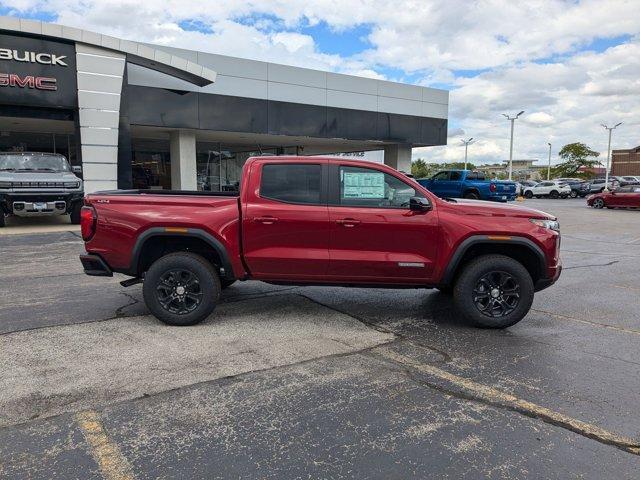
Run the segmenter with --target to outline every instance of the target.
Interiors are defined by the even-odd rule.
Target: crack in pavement
[[[563,270],[568,270],[582,268],[595,267],[610,266],[620,262],[617,260],[616,260],[603,264],[596,264],[580,265],[567,267],[563,267]]]
[[[339,309],[321,302],[315,299],[301,293],[298,293],[298,295],[321,306],[350,317],[363,324],[379,332],[384,333],[391,334],[401,339],[409,341],[438,354],[443,358],[442,363],[449,363],[452,359],[451,355],[444,351],[432,346],[409,338],[390,329],[383,327],[364,318],[353,314],[345,310]]]
[[[388,345],[382,348],[377,347],[378,352],[373,351],[369,354],[386,360],[399,367],[414,381],[437,391],[465,400],[478,402],[518,413],[570,431],[603,444],[614,447],[635,455],[640,455],[640,442],[635,440],[609,431],[528,401],[497,389],[451,373],[429,364],[412,362],[410,358],[389,350]],[[417,377],[412,369],[443,381],[449,385],[443,385]]]
[[[557,319],[565,320],[569,320],[581,323],[588,325],[612,330],[624,333],[629,333],[631,334],[640,335],[640,330],[631,329],[594,321],[587,320],[574,317],[568,315],[564,315],[551,312],[535,308],[531,308],[531,310],[536,312],[545,314]]]

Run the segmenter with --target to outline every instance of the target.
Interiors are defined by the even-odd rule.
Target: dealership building
[[[221,191],[236,189],[242,166],[248,157],[263,154],[291,154],[304,155],[383,151],[383,162],[399,170],[410,170],[411,148],[447,144],[448,91],[307,69],[130,41],[66,26],[12,17],[0,17],[0,151],[36,151],[61,153],[82,169],[86,192],[115,188],[190,189]]]

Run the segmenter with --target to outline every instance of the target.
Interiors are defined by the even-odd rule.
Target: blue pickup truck
[[[416,180],[423,186],[435,194],[441,197],[474,199],[498,201],[503,202],[515,200],[516,196],[516,183],[509,181],[487,180],[484,173],[467,170],[448,170],[438,172],[430,178]]]

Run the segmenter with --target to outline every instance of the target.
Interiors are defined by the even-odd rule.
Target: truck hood
[[[539,218],[537,219],[556,219],[556,217],[543,211],[512,204],[498,203],[488,201],[464,199],[455,199],[455,203],[442,200],[448,207],[460,214],[469,215],[500,217]]]
[[[0,174],[0,181],[31,182],[46,182],[50,181],[54,182],[67,181],[76,181],[80,179],[72,172],[50,172],[46,171],[38,172],[30,172],[2,171]]]

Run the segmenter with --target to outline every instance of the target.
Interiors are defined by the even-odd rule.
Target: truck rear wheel
[[[153,315],[166,324],[178,326],[184,326],[193,325],[206,319],[213,311],[219,300],[221,288],[219,277],[213,266],[207,260],[200,256],[189,252],[180,252],[166,255],[155,261],[144,276],[143,293],[145,303]]]
[[[472,199],[477,200],[480,198],[477,192],[472,191],[468,191],[464,193],[463,198],[468,199]]]
[[[521,263],[509,257],[501,255],[485,255],[475,259],[466,265],[457,279],[454,289],[454,299],[456,307],[461,314],[475,326],[485,328],[504,328],[517,324],[528,312],[534,299],[534,288],[532,279],[529,273]]]

